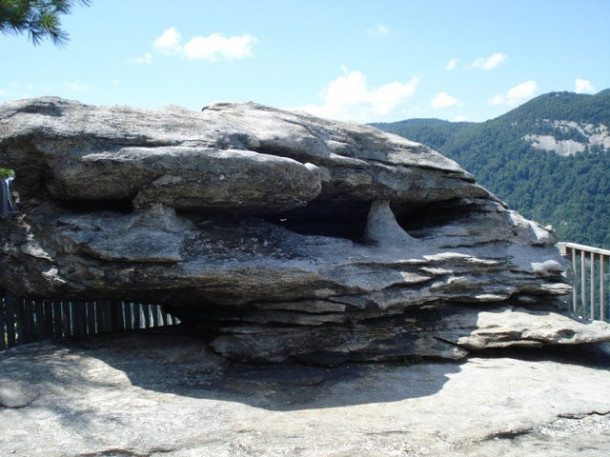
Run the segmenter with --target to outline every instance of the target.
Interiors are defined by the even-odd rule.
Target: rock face
[[[289,359],[329,363],[351,360],[379,360],[408,356],[463,357],[471,351],[493,348],[591,342],[610,339],[608,325],[581,323],[560,315],[561,297],[569,291],[562,274],[565,268],[550,231],[510,210],[456,164],[427,147],[366,126],[340,123],[252,104],[214,104],[197,113],[174,106],[153,112],[124,107],[95,107],[55,98],[10,102],[0,106],[0,166],[13,169],[21,214],[5,216],[1,225],[0,286],[18,295],[70,299],[121,299],[167,305],[192,330],[206,336],[213,351],[236,360],[254,362],[279,362]]]
[[[538,353],[524,358],[509,354],[495,358],[471,357],[467,361],[417,364],[347,364],[330,368],[286,364],[255,367],[231,363],[210,353],[200,340],[177,335],[153,334],[87,340],[87,348],[74,345],[26,345],[0,353],[0,455],[36,457],[128,457],[139,456],[162,457],[340,456],[463,457],[505,456],[600,457],[610,454],[610,358],[590,357],[580,350],[578,355]]]

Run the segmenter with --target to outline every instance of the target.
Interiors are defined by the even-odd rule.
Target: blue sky
[[[253,101],[281,108],[298,109],[331,118],[361,122],[394,121],[417,117],[478,121],[494,118],[541,93],[566,90],[591,94],[610,87],[610,0],[298,0],[237,0],[209,1],[93,0],[90,7],[75,6],[71,14],[62,18],[62,28],[70,34],[70,42],[62,49],[47,42],[35,47],[25,35],[0,35],[0,101],[47,95],[54,95],[100,105],[130,105],[149,109],[172,104],[197,109],[214,101]]]

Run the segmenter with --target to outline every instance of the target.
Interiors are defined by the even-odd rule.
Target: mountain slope
[[[429,145],[461,165],[475,176],[479,182],[527,217],[553,226],[562,240],[610,248],[610,89],[594,95],[587,95],[564,92],[544,94],[497,118],[483,123],[455,123],[432,119],[414,119],[393,123],[373,124],[377,127]]]

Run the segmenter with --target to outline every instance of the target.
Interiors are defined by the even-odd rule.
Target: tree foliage
[[[90,5],[90,0],[0,0],[0,33],[28,33],[33,43],[37,45],[45,38],[50,38],[55,45],[62,46],[67,43],[68,35],[61,27],[60,15],[68,14],[75,3]]]
[[[569,156],[563,156],[533,148],[523,137],[529,134],[552,135],[558,139],[584,140],[582,133],[548,121],[573,121],[583,124],[604,125],[610,128],[610,91],[606,90],[594,95],[586,95],[562,92],[542,95],[498,118],[482,123],[454,123],[432,119],[417,119],[388,124],[375,124],[380,128],[429,145],[458,163],[476,177],[477,181],[528,218],[553,226],[561,240],[610,248],[610,151],[599,147],[588,147],[584,152]]]
[[[10,178],[15,176],[15,174],[13,170],[12,169],[2,168],[0,166],[0,179]]]

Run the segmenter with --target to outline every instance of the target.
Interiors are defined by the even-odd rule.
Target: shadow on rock
[[[275,411],[287,411],[316,408],[329,408],[371,403],[391,402],[431,395],[441,390],[452,373],[460,372],[460,364],[452,362],[418,364],[416,359],[406,358],[391,364],[344,364],[333,367],[325,367],[284,363],[276,365],[247,365],[230,362],[213,354],[202,341],[175,330],[101,336],[81,341],[66,342],[63,346],[34,344],[7,351],[0,357],[3,373],[11,383],[29,384],[30,399],[19,400],[24,404],[35,400],[42,390],[73,395],[93,384],[121,390],[133,386],[152,391],[202,399],[230,401]]]

